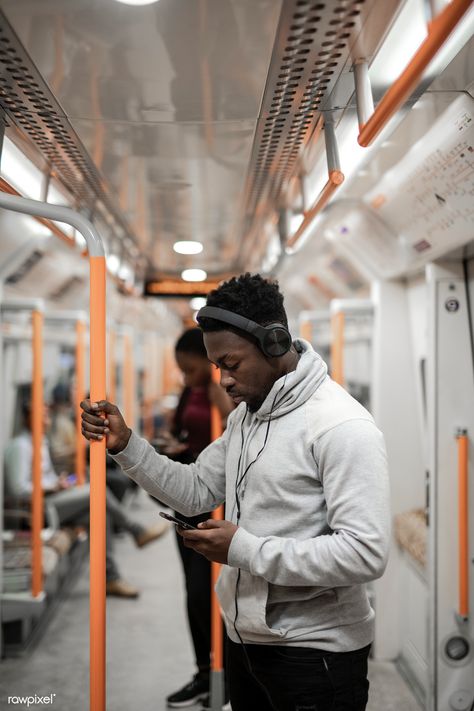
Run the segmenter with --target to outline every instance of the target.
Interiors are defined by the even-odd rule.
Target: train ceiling
[[[325,2],[291,0],[165,0],[138,8],[107,0],[4,0],[0,1],[0,103],[8,120],[31,145],[32,152],[74,196],[77,206],[93,216],[100,210],[105,228],[113,233],[108,248],[114,250],[114,236],[128,245],[129,256],[145,256],[148,272],[157,276],[178,276],[184,267],[206,267],[209,276],[217,277],[263,261],[280,209],[286,205],[290,183],[311,161],[309,147],[322,111],[334,110],[334,85],[349,71],[356,56],[372,56],[401,4],[396,0],[334,0]],[[175,254],[172,244],[178,240],[198,240],[204,245],[203,253],[191,257]],[[351,99],[352,87],[337,97],[345,105]]]

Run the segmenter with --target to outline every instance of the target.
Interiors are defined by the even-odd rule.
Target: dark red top
[[[187,443],[193,459],[196,459],[199,453],[209,445],[211,440],[211,405],[208,397],[207,388],[187,388],[182,395],[176,413],[174,430],[179,439]]]

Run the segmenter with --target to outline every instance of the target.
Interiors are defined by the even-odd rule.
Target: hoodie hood
[[[294,339],[293,344],[300,356],[296,369],[283,376],[276,381],[259,409],[255,414],[256,418],[262,420],[274,419],[285,415],[305,403],[327,377],[327,367],[319,354],[315,352],[310,343],[302,339]]]

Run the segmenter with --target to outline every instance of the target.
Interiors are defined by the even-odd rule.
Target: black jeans
[[[228,640],[228,654],[227,671],[230,689],[230,698],[233,711],[364,711],[368,698],[367,662],[370,646],[352,652],[336,653],[312,648],[246,644],[245,647]]]
[[[210,664],[211,628],[210,598],[211,594],[211,564],[205,557],[191,549],[184,546],[182,537],[176,533],[178,547],[184,571],[187,597],[187,615],[195,653],[197,667],[200,671],[209,672]],[[195,526],[200,522],[211,518],[211,512],[191,517],[186,517],[179,513],[175,512],[183,520]]]

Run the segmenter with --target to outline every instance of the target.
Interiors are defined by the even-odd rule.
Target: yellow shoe
[[[145,546],[160,537],[169,530],[170,526],[166,521],[160,522],[146,529],[140,534],[135,537],[135,541],[136,545],[140,548]]]
[[[123,580],[117,578],[117,580],[106,581],[106,595],[110,596],[114,596],[131,599],[135,599],[139,597],[140,593],[139,590]]]

